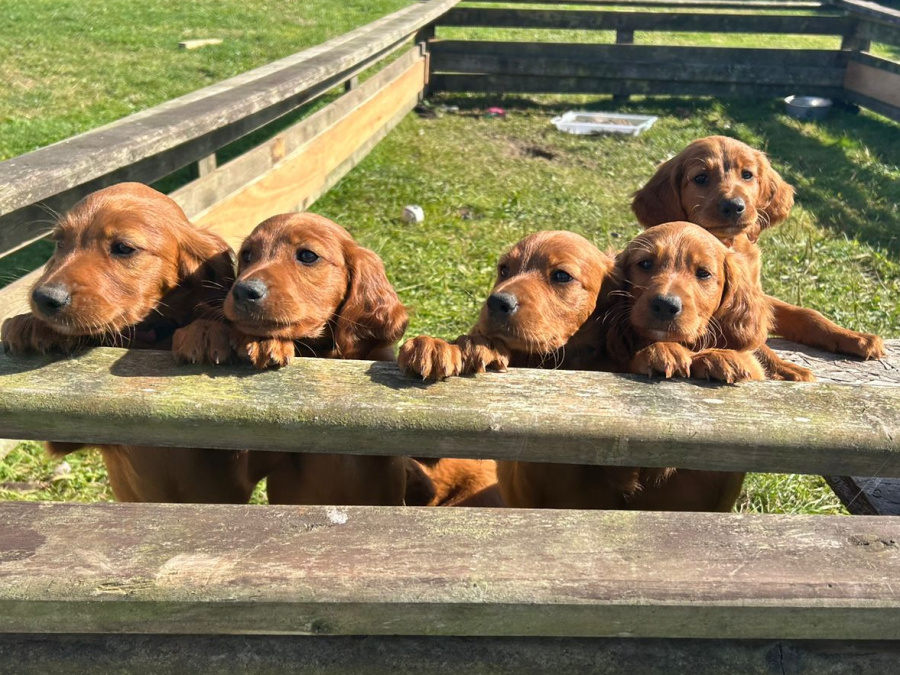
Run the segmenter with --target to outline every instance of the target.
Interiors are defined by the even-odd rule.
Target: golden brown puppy
[[[731,382],[765,379],[765,372],[753,353],[765,342],[771,323],[771,311],[765,297],[738,255],[701,227],[687,222],[672,222],[649,228],[633,240],[616,259],[617,288],[605,297],[608,355],[633,373],[706,378]]]
[[[689,221],[702,226],[741,255],[758,284],[760,273],[760,252],[756,243],[761,231],[786,219],[793,205],[793,190],[772,167],[764,154],[737,140],[720,136],[712,136],[694,141],[675,157],[661,165],[649,182],[635,194],[632,207],[641,225],[647,227],[673,221]],[[793,306],[769,296],[768,301],[774,312],[774,332],[790,340],[825,350],[867,358],[883,358],[884,342],[877,336],[841,328],[816,311]],[[810,380],[815,379],[809,370],[782,360],[766,346],[758,352],[771,376],[781,379]]]
[[[321,216],[305,212],[273,216],[257,226],[240,247],[238,276],[223,305],[226,321],[198,321],[175,333],[173,350],[180,361],[222,363],[235,359],[252,362],[258,368],[285,366],[296,356],[394,360],[393,346],[406,330],[407,313],[387,278],[382,261],[375,253],[360,246],[344,228]],[[268,475],[267,490],[271,504],[403,504],[406,472],[405,458],[287,453],[253,452],[250,461],[251,476],[256,480]]]
[[[499,262],[496,282],[474,328],[466,335],[458,337],[453,343],[427,336],[420,336],[405,343],[400,350],[398,364],[408,373],[435,380],[457,375],[483,372],[487,369],[505,370],[507,366],[520,367],[587,367],[597,355],[593,322],[588,321],[595,309],[602,284],[613,267],[613,260],[580,235],[563,231],[543,231],[527,237],[515,245]]]
[[[446,458],[432,461],[410,459],[407,468],[406,504],[418,506],[500,507],[504,506],[497,480],[497,463],[492,460],[482,460]]]
[[[174,201],[143,184],[123,183],[90,194],[58,221],[53,233],[56,249],[30,294],[32,312],[8,319],[2,326],[2,344],[12,354],[66,352],[97,345],[169,349],[173,330],[190,322],[222,299],[234,277],[233,252],[216,234],[194,228]],[[213,502],[247,502],[254,487],[246,477],[247,454],[242,452],[133,446],[100,446],[114,493],[119,501]],[[48,443],[52,454],[62,455],[80,448],[82,444]]]

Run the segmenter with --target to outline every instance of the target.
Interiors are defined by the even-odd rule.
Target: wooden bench
[[[155,672],[620,673],[894,673],[900,656],[900,518],[456,509],[0,503],[0,673]],[[156,181],[193,162],[200,176],[171,193],[196,223],[211,224],[234,243],[270,213],[307,207],[365,156],[421,98],[426,90],[690,94],[788,95],[798,81],[900,120],[896,64],[867,53],[871,40],[900,45],[900,13],[864,2],[581,0],[582,10],[457,6],[457,0],[417,3],[326,44],[0,165],[0,256],[44,236],[35,216],[46,206],[61,211],[92,190],[122,180]],[[273,450],[468,457],[822,474],[855,514],[896,514],[900,496],[900,341],[890,341],[888,359],[859,363],[773,341],[780,352],[816,370],[817,384],[656,382],[602,373],[519,370],[427,385],[402,376],[392,364],[304,359],[277,373],[175,366],[169,354],[98,349],[67,359],[0,357],[0,437]],[[805,30],[841,36],[843,49],[794,52],[633,45],[635,31],[721,30],[724,16],[688,10],[765,9],[728,18],[729,30],[782,32]],[[617,45],[566,45],[447,40],[441,30],[477,25],[615,29]],[[335,100],[221,166],[214,152],[325,95]],[[34,272],[0,291],[0,318],[23,311]],[[676,82],[661,63],[690,63]]]

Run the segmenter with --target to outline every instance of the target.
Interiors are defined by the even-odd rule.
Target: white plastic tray
[[[560,131],[575,134],[588,134],[609,133],[626,134],[636,136],[652,126],[659,119],[655,116],[602,112],[580,111],[569,111],[558,117],[554,117],[551,121]]]

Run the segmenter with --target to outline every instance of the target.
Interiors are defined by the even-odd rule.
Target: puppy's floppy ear
[[[680,189],[683,176],[683,159],[680,154],[661,165],[648,183],[634,194],[632,209],[640,224],[645,228],[673,221],[683,221],[688,219],[681,202]]]
[[[752,241],[757,240],[759,232],[768,227],[776,225],[786,220],[792,208],[794,201],[794,190],[772,167],[764,153],[759,152],[757,173],[759,184],[759,202],[756,206],[759,214],[758,219],[759,228],[755,235],[748,233]]]
[[[738,350],[755,349],[765,343],[773,323],[772,311],[757,280],[752,279],[745,265],[741,263],[737,255],[729,250],[724,259],[724,288],[720,304],[714,316],[721,331],[724,344],[718,344],[719,347]]]
[[[630,313],[626,307],[633,301],[630,292],[630,288],[627,278],[627,270],[629,266],[629,249],[627,248],[616,256],[613,270],[604,281],[598,301],[598,312],[605,334],[604,345],[607,358],[618,368],[626,369],[632,358],[635,350],[636,338],[629,319]]]
[[[403,336],[408,323],[408,313],[388,280],[382,260],[373,252],[360,246],[351,240],[345,246],[345,259],[348,270],[348,288],[343,302],[337,313],[334,331],[336,355],[345,358],[365,358],[372,350],[393,345]]]
[[[178,263],[179,287],[186,295],[186,299],[195,318],[202,315],[205,310],[223,302],[236,276],[236,257],[233,251],[223,238],[207,230],[197,229],[187,224],[180,239],[178,250]]]

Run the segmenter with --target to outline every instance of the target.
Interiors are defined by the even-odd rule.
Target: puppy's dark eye
[[[706,174],[699,174],[693,178],[693,182],[694,182],[699,185],[703,185],[703,184],[707,183],[708,178]]]
[[[306,265],[310,265],[316,262],[320,258],[317,254],[310,250],[306,249],[302,249],[297,252],[296,257],[299,262]]]
[[[137,250],[137,249],[122,242],[114,242],[112,245],[110,250],[112,255],[119,257],[128,257],[134,254]]]
[[[652,269],[653,265],[652,260],[646,259],[648,260],[643,260],[637,263],[638,267],[644,270],[648,270]]]
[[[241,262],[245,264],[249,264],[252,260],[252,254],[250,250],[244,250],[239,253]]]
[[[696,272],[697,278],[701,280],[706,280],[712,277],[710,272],[704,268],[698,268]]]
[[[509,273],[509,269],[508,266],[504,265],[500,265],[498,269],[498,273],[499,277],[504,278],[508,277]]]
[[[566,283],[573,280],[572,276],[566,272],[562,270],[556,270],[551,273],[551,281],[559,283]]]
[[[747,180],[748,180],[752,179],[754,175],[751,171],[747,170],[743,170],[741,174],[742,179]]]

